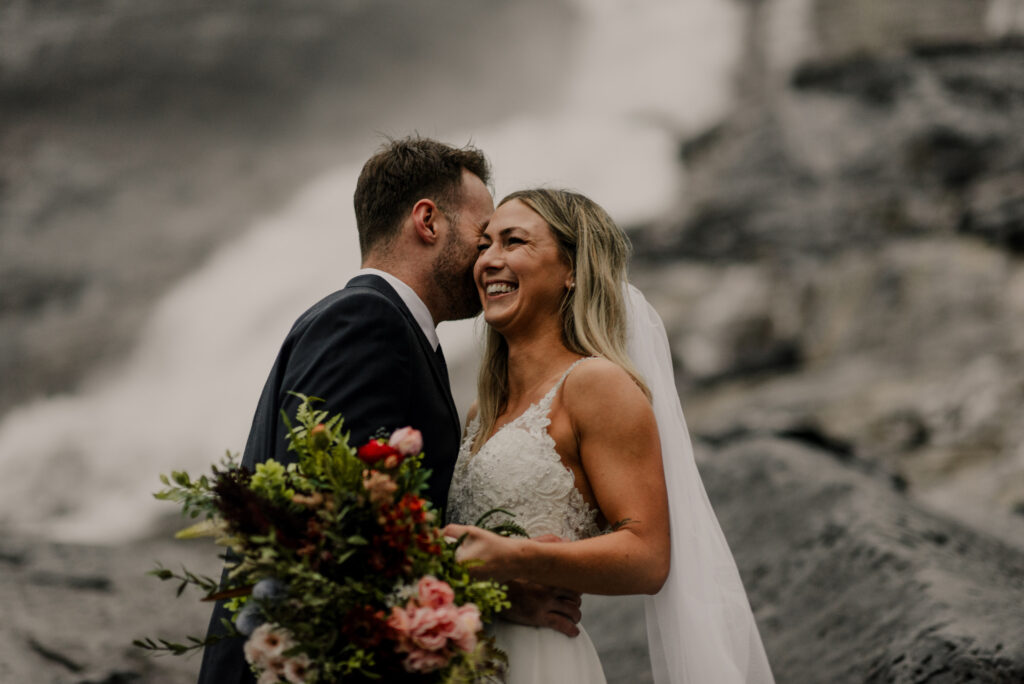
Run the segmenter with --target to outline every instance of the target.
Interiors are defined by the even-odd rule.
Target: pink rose
[[[418,608],[413,615],[410,633],[412,642],[418,647],[425,650],[437,651],[445,648],[451,635],[455,632],[457,615],[453,606],[446,606],[442,608]]]
[[[392,613],[387,621],[387,625],[392,629],[399,634],[400,639],[407,637],[410,631],[410,612],[404,608],[399,606],[392,607]]]
[[[426,606],[436,608],[452,604],[454,600],[454,592],[449,584],[430,575],[426,575],[420,579],[417,588],[417,602],[422,606]]]
[[[393,431],[389,441],[389,446],[396,449],[405,456],[414,456],[420,453],[423,447],[423,442],[421,432],[412,428],[408,426]]]
[[[474,604],[470,603],[458,608],[455,623],[455,629],[451,636],[452,640],[459,649],[465,652],[473,652],[477,645],[477,635],[483,627],[478,609]]]
[[[404,607],[394,606],[386,624],[394,631],[398,642],[395,651],[409,654],[402,664],[409,672],[428,672],[447,665],[455,648],[468,652],[475,650],[477,643],[477,634],[482,628],[479,611],[473,603],[458,607],[454,605],[454,592],[450,584],[428,575],[421,578],[417,586],[417,595]]]

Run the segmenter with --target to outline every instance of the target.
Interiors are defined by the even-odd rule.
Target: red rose
[[[397,456],[399,464],[403,458],[401,454],[396,448],[392,447],[384,440],[371,440],[357,450],[357,457],[368,464],[373,464],[383,459],[393,456]]]

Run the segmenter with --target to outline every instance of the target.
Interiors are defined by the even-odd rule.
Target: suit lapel
[[[354,277],[347,283],[346,287],[368,287],[381,293],[394,304],[402,314],[406,322],[415,332],[415,336],[428,360],[433,376],[447,402],[456,434],[461,434],[461,425],[450,387],[450,382],[446,369],[442,367],[436,352],[424,334],[422,329],[400,296],[384,279],[372,274],[365,274]]]

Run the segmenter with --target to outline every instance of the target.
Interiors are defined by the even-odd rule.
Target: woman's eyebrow
[[[517,226],[511,226],[504,228],[499,231],[497,237],[504,237],[510,233],[515,230],[521,230],[521,227]],[[484,232],[480,235],[481,239],[486,239],[490,240],[492,238]]]

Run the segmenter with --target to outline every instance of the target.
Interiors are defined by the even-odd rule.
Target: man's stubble
[[[473,268],[477,252],[475,244],[468,244],[461,239],[458,227],[458,216],[451,217],[452,227],[434,264],[433,273],[433,281],[445,307],[439,320],[460,320],[474,317],[481,311],[482,307],[473,276]]]

